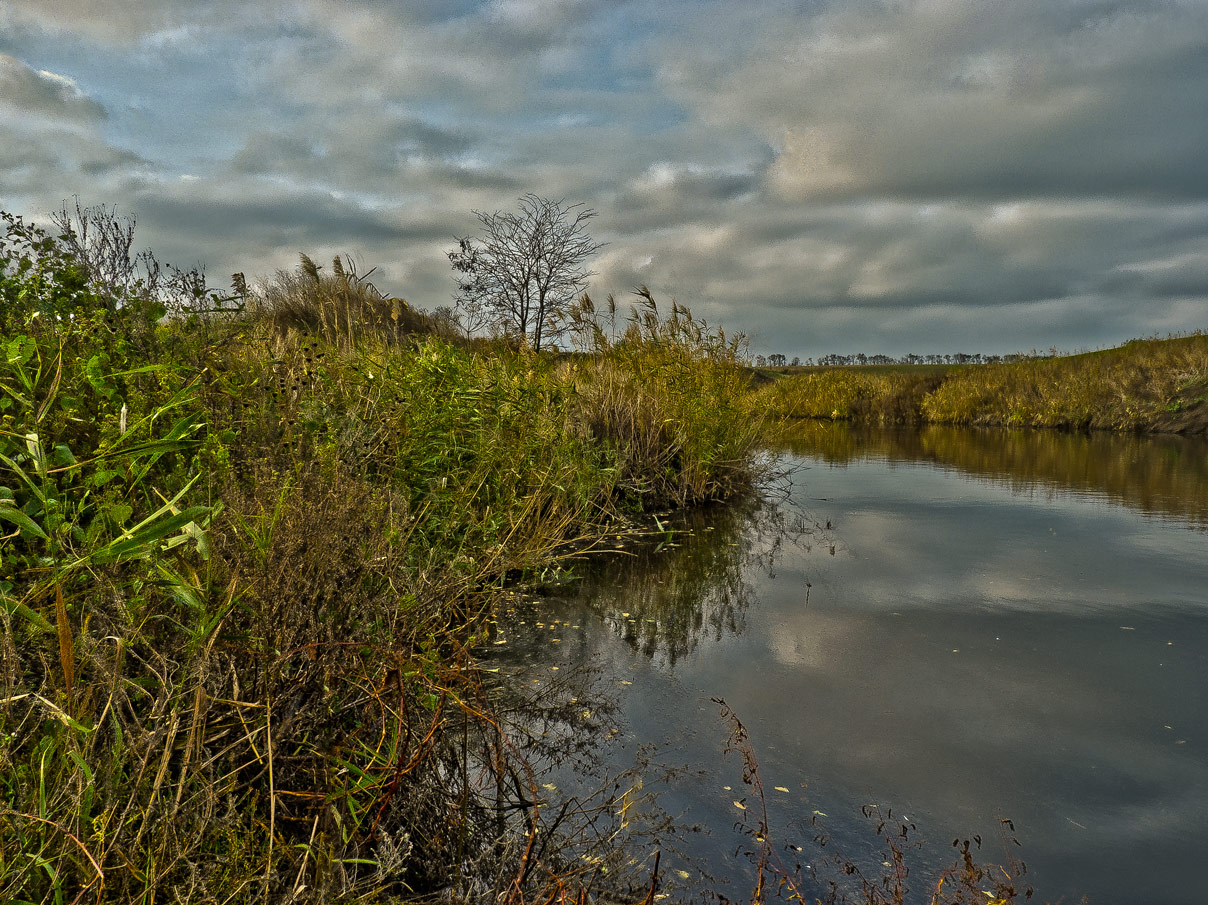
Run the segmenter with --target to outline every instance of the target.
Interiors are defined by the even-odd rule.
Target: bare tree
[[[586,261],[603,245],[592,241],[584,228],[596,212],[579,204],[569,205],[529,193],[519,199],[519,212],[475,213],[484,231],[480,238],[463,237],[447,255],[458,276],[457,306],[470,329],[490,325],[527,338],[535,350],[564,331],[570,306],[583,291],[592,272],[586,269]]]

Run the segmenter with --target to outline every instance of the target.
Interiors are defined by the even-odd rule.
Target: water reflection
[[[785,543],[806,547],[826,541],[825,533],[801,514],[796,514],[782,501],[752,498],[730,505],[701,509],[660,522],[667,529],[626,550],[589,564],[579,596],[628,644],[648,657],[672,667],[682,658],[694,652],[702,640],[719,641],[725,636],[743,633],[747,611],[757,591],[753,576],[772,574]]]
[[[1200,526],[1208,525],[1208,444],[1203,439],[1169,435],[1141,435],[957,428],[934,425],[899,430],[852,427],[845,422],[795,421],[778,441],[785,451],[835,464],[871,459],[893,462],[926,462],[1006,484],[1016,491],[1030,491],[1038,487],[1098,495],[1144,512],[1184,518]]]
[[[774,839],[794,842],[793,823],[825,811],[828,829],[850,853],[867,834],[860,808],[873,801],[910,815],[930,845],[918,855],[919,875],[948,862],[952,837],[978,832],[992,839],[1001,815],[1016,819],[1040,896],[1099,902],[1199,903],[1198,860],[1208,793],[1208,560],[1203,555],[1208,506],[1206,444],[1175,439],[925,429],[916,434],[850,431],[844,425],[804,424],[807,435],[785,445],[800,456],[790,499],[771,505],[711,510],[651,547],[597,563],[577,600],[560,600],[542,619],[562,619],[557,642],[531,652],[544,669],[590,666],[618,693],[619,738],[631,746],[657,740],[701,771],[701,779],[667,792],[665,807],[713,831],[691,839],[691,853],[735,879],[723,892],[733,898],[750,893],[750,873],[733,835],[742,771],[722,757],[725,732],[711,698],[722,697],[742,717],[761,760]]]

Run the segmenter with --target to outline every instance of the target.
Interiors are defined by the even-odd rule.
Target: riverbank
[[[473,654],[491,640],[494,601],[508,588],[556,575],[565,557],[591,549],[652,511],[730,498],[752,485],[760,430],[738,360],[738,342],[708,331],[679,305],[661,317],[652,301],[615,334],[580,311],[580,357],[560,358],[508,345],[467,340],[336,262],[328,273],[309,260],[255,292],[223,298],[187,278],[149,293],[128,259],[124,279],[105,281],[70,245],[10,218],[0,249],[0,532],[0,676],[0,899],[37,901],[381,901],[494,890],[516,903],[587,889],[627,889],[624,870],[606,871],[618,853],[602,841],[588,863],[545,841],[570,831],[568,821],[539,807],[540,792]],[[586,729],[572,707],[559,715],[571,731]]]
[[[843,420],[882,424],[921,423],[962,425],[1096,429],[1142,432],[1208,433],[1208,335],[1201,333],[1163,340],[1136,340],[1118,348],[1072,356],[989,365],[843,367],[784,373],[761,389],[760,396],[767,409],[780,417]]]

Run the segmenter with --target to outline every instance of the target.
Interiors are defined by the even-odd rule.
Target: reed
[[[33,902],[178,900],[184,902],[411,900],[441,891],[523,902],[627,889],[625,872],[586,871],[543,840],[557,837],[570,853],[577,836],[624,805],[607,798],[573,818],[542,810],[533,776],[474,663],[500,589],[556,568],[648,509],[725,498],[756,480],[757,426],[746,404],[736,342],[708,329],[677,304],[662,318],[652,300],[624,329],[581,356],[538,355],[515,345],[466,341],[382,295],[344,261],[327,275],[311,263],[276,277],[246,307],[160,321],[160,299],[128,285],[119,305],[88,274],[73,246],[10,217],[0,250],[0,776],[0,900]]]

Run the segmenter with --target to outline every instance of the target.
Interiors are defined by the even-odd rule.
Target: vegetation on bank
[[[761,389],[762,402],[781,417],[861,421],[881,424],[919,423],[1208,433],[1208,333],[1188,336],[1159,340],[1136,340],[1119,348],[1067,357],[934,369],[904,367],[837,368],[787,376]]]
[[[238,274],[233,295],[212,292],[196,272],[162,280],[148,259],[132,255],[113,216],[83,211],[91,230],[50,235],[6,214],[0,254],[0,899],[6,901],[379,901],[451,890],[519,902],[627,887],[615,831],[575,834],[576,821],[545,808],[512,724],[471,653],[489,635],[492,594],[511,580],[539,575],[644,511],[730,497],[751,484],[759,432],[739,360],[739,341],[709,329],[678,304],[663,316],[648,294],[624,324],[597,315],[588,298],[575,307],[570,330],[584,355],[535,354],[523,345],[465,340],[449,326],[380,293],[345,260],[323,270],[310,259],[251,293]],[[547,713],[576,731],[577,707]]]

